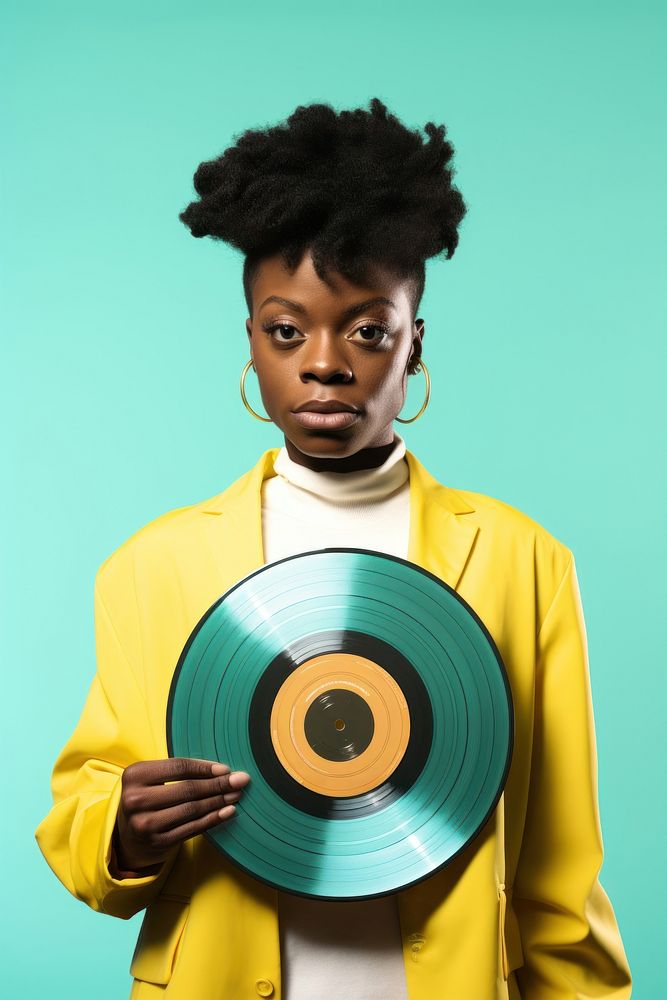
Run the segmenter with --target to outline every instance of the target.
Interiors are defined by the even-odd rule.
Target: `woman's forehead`
[[[324,281],[316,272],[310,252],[305,252],[297,267],[290,271],[280,255],[265,258],[258,266],[253,286],[253,303],[257,310],[269,304],[306,312],[315,309],[341,313],[347,307],[372,300],[374,305],[382,306],[391,311],[399,311],[406,306],[409,296],[409,281],[392,275],[380,265],[375,265],[369,271],[368,279],[362,284],[355,283],[339,272],[329,269]]]

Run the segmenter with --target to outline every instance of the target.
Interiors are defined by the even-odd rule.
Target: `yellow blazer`
[[[408,451],[410,502],[409,559],[445,580],[476,610],[494,638],[508,671],[515,710],[514,752],[505,788],[495,811],[469,847],[449,866],[397,895],[409,1000],[581,1000],[592,997],[625,1000],[631,996],[631,975],[611,903],[598,879],[603,853],[597,796],[597,760],[585,628],[572,552],[528,516],[490,496],[445,487]],[[165,720],[170,680],[186,639],[205,611],[235,582],[265,564],[261,528],[261,483],[271,475],[278,448],[266,450],[253,467],[213,499],[165,513],[132,535],[101,566],[95,579],[96,670],[81,717],[55,763],[52,778],[53,805],[34,833],[49,866],[70,892],[97,911],[125,919],[147,908],[131,963],[131,1000],[252,1000],[282,996],[277,891],[237,869],[202,835],[175,846],[157,875],[121,880],[111,877],[108,866],[123,769],[133,761],[168,757]]]

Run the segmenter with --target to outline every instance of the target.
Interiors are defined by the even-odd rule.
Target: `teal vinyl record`
[[[325,899],[365,899],[397,892],[427,878],[456,858],[480,832],[501,796],[511,761],[514,727],[512,696],[504,664],[490,633],[473,608],[443,580],[410,561],[377,551],[353,548],[328,548],[298,554],[267,564],[236,583],[206,611],[187,640],[172,678],[167,709],[168,755],[215,760],[251,774],[233,818],[206,830],[202,835],[243,871],[285,892]]]

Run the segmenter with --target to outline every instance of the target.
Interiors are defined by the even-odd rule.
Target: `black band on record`
[[[425,764],[431,749],[433,734],[433,713],[429,694],[418,672],[405,656],[390,644],[378,638],[355,630],[323,630],[293,643],[270,662],[257,684],[251,700],[248,721],[249,740],[257,765],[266,781],[282,800],[311,815],[325,819],[350,819],[371,814],[388,807],[413,786]],[[377,787],[361,794],[347,797],[330,797],[302,787],[283,767],[275,752],[270,736],[270,716],[277,693],[292,670],[314,657],[330,653],[348,653],[360,655],[382,666],[399,685],[407,702],[410,714],[410,735],[404,755],[391,776]]]

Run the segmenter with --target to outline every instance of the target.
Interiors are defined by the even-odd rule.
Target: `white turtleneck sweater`
[[[277,475],[264,481],[262,488],[262,527],[265,562],[313,549],[341,546],[374,549],[407,559],[409,526],[409,475],[403,439],[395,433],[395,447],[381,467],[348,473],[316,472],[292,461],[284,447],[279,452],[273,465]],[[333,991],[346,1000],[407,1000],[401,936],[395,895],[360,901],[310,899],[279,891],[279,913],[283,1000],[314,1000]]]

